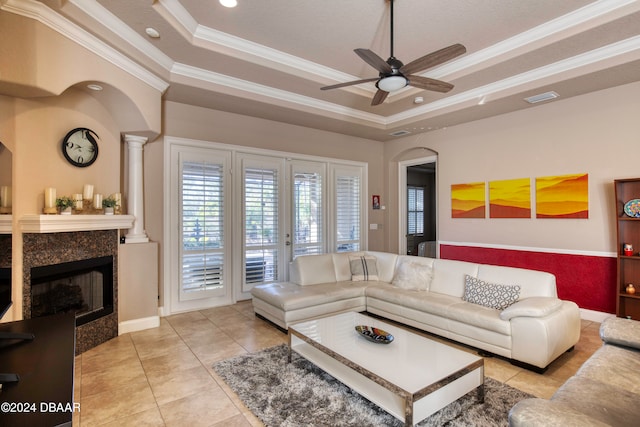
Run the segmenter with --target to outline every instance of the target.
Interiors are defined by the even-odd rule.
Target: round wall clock
[[[99,138],[95,132],[87,128],[77,128],[68,132],[62,142],[62,152],[67,161],[73,165],[79,167],[87,167],[94,163],[98,155],[98,146],[97,141]]]

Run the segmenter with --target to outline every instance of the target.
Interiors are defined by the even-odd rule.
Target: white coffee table
[[[438,342],[381,320],[358,313],[351,312],[299,323],[289,327],[289,362],[292,350],[299,354],[405,423],[406,426],[412,426],[476,388],[478,402],[484,402],[484,360],[480,357]],[[355,325],[371,326],[382,329],[394,336],[394,342],[387,344],[370,342],[356,332]]]

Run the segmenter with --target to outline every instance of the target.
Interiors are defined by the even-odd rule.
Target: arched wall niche
[[[140,106],[136,102],[120,89],[108,83],[99,81],[83,81],[72,86],[72,88],[84,92],[95,99],[108,110],[120,130],[121,134],[133,134],[147,137],[151,140],[155,139],[159,134],[160,130],[151,127]]]

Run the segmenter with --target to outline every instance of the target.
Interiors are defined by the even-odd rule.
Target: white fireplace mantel
[[[131,228],[135,218],[133,215],[23,215],[20,220],[20,228],[23,233],[45,233],[66,232],[85,231],[119,229],[126,229]]]
[[[1,215],[0,216],[0,234],[11,234],[12,230],[12,215],[8,214],[3,214]]]

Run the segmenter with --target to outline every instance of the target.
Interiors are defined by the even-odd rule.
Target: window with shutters
[[[419,187],[407,186],[407,234],[411,235],[422,234],[424,233],[424,188]]]
[[[181,280],[180,299],[200,298],[203,292],[211,296],[224,291],[224,226],[223,165],[205,161],[183,160],[181,164],[181,234],[182,238],[181,257]]]
[[[336,236],[335,234],[336,243],[335,252],[359,251],[363,248],[361,240],[361,236],[363,220],[361,213],[363,197],[361,187],[362,183],[361,168],[347,168],[339,167],[334,169],[334,178],[335,222]]]
[[[324,222],[323,183],[324,168],[318,163],[304,162],[295,162],[292,166],[293,196],[293,257],[309,254],[320,254],[325,252]]]
[[[249,290],[253,284],[277,281],[278,276],[279,212],[279,184],[278,169],[266,167],[253,167],[245,166],[244,172],[245,268],[244,289]]]

